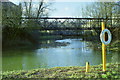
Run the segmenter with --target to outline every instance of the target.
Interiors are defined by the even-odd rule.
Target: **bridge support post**
[[[105,48],[105,44],[102,43],[102,53],[103,65],[103,71],[106,71],[106,57]],[[106,23],[102,22],[102,32],[105,28],[105,24]],[[105,33],[103,36],[103,37],[105,41]]]

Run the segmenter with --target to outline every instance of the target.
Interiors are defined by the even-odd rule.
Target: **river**
[[[58,40],[52,41],[48,40],[47,43],[43,43],[46,44],[50,44],[50,42],[55,42],[51,44],[51,45],[55,45],[54,43],[69,43],[69,44],[61,46],[51,47],[53,46],[46,47],[42,47],[40,44],[40,48],[33,50],[7,50],[3,51],[2,58],[2,70],[4,71],[21,70],[27,70],[39,68],[50,68],[59,66],[84,66],[86,65],[86,61],[88,61],[90,65],[95,65],[102,64],[102,54],[100,50],[93,50],[93,48],[87,45],[91,44],[91,42],[84,41],[81,39],[61,39],[63,40]],[[113,63],[118,62],[118,52],[114,52],[107,51],[106,54],[106,62],[109,63]]]

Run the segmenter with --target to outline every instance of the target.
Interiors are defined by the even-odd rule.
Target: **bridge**
[[[80,18],[64,17],[42,17],[38,18],[34,17],[20,17],[20,19],[24,22],[29,20],[34,21],[36,20],[37,22],[36,24],[40,25],[36,27],[35,26],[31,27],[24,27],[26,28],[34,30],[101,30],[101,22],[103,22],[103,20],[106,24],[106,28],[110,29],[109,30],[113,29],[117,27],[117,24],[114,23],[117,23],[120,19],[116,18],[106,18],[108,19],[104,18]],[[7,17],[7,19],[18,19],[16,18],[11,18]]]

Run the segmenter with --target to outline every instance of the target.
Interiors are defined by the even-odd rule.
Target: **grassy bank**
[[[17,71],[3,72],[2,74],[2,78],[5,79],[13,79],[28,78],[55,78],[53,79],[60,78],[77,78],[90,79],[94,79],[92,78],[99,79],[105,79],[107,78],[115,80],[116,79],[120,79],[120,71],[119,66],[120,64],[116,63],[117,64],[112,64],[110,63],[106,65],[107,69],[106,70],[108,71],[104,72],[102,70],[102,64],[95,66],[90,66],[89,73],[84,72],[86,71],[86,67],[85,66],[83,67],[74,67],[76,66],[72,67],[56,67],[48,69],[39,68],[39,69],[30,70],[26,71],[28,70],[24,71],[24,70]]]

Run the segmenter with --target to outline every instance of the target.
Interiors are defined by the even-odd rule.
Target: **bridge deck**
[[[34,28],[30,28],[30,29],[35,30],[101,30],[101,27],[85,27],[83,28],[79,27],[72,27],[64,28],[66,27],[61,28],[57,27],[50,27],[52,28],[47,27],[37,28],[32,27]],[[111,30],[115,28],[116,27],[108,27],[107,29]]]
[[[38,17],[20,17],[20,19],[75,19],[88,20],[120,20],[119,18],[79,18],[67,17],[42,17],[36,18]],[[19,17],[7,17],[7,19],[14,19]]]
[[[40,18],[32,17],[17,17],[24,20],[22,21],[31,19],[35,20],[40,19],[38,20],[39,22],[37,23],[41,24],[37,27],[28,27],[28,29],[31,28],[29,29],[36,30],[101,30],[101,22],[105,21],[103,22],[109,21],[110,25],[109,28],[108,26],[105,28],[111,29],[109,30],[116,28],[112,26],[111,27],[112,23],[111,22],[114,20],[118,20],[116,21],[120,20],[120,19],[116,18],[106,18],[108,19],[104,18],[80,18],[66,17],[38,17]],[[7,19],[16,19],[18,18],[12,17],[7,17]],[[66,21],[61,22],[60,23],[61,19],[63,19]],[[96,26],[94,25],[96,27],[93,27],[93,24],[97,24]],[[52,22],[47,20],[51,20],[50,19],[54,20]],[[89,25],[89,27],[85,27],[88,25]],[[75,19],[77,21],[74,21]],[[71,21],[72,19],[73,21]],[[41,21],[42,20],[44,21]],[[69,26],[70,25],[72,26]]]

